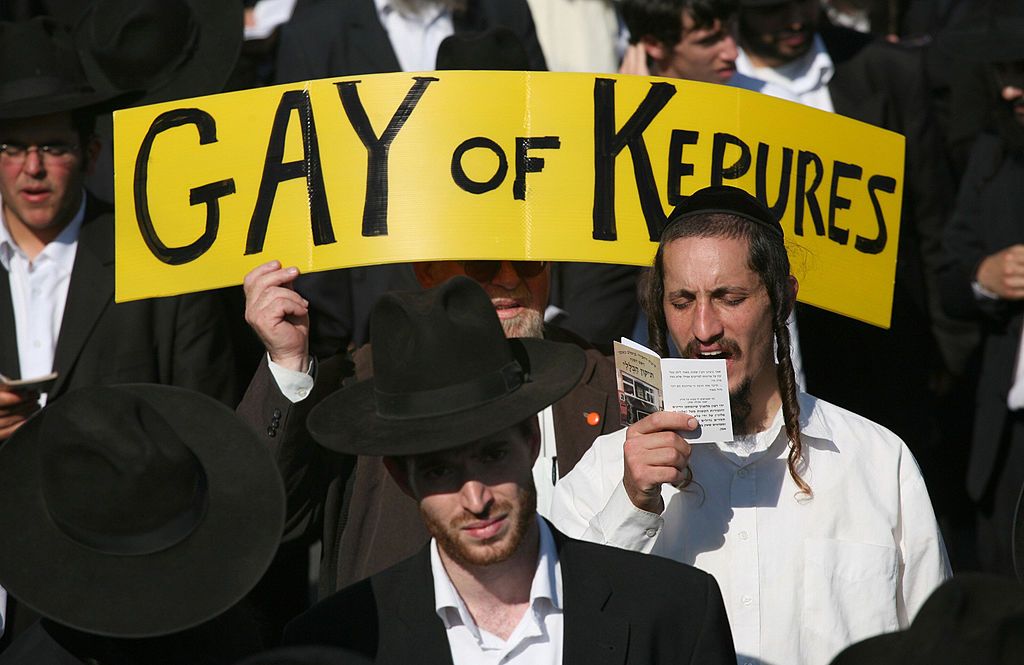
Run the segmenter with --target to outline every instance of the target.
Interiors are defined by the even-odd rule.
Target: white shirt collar
[[[428,24],[434,20],[447,12],[444,6],[435,2],[423,6],[420,12],[414,14],[408,15],[402,12],[389,0],[374,0],[378,16],[383,24],[391,13],[396,13],[404,19]]]
[[[782,85],[798,95],[804,94],[827,86],[834,73],[834,65],[819,34],[816,33],[813,38],[812,45],[808,52],[796,60],[776,67],[760,67],[753,64],[745,52],[741,48],[736,62],[738,71],[762,80]]]
[[[535,608],[538,602],[547,602],[552,609],[562,611],[562,581],[557,550],[550,529],[544,520],[537,516],[537,521],[540,534],[540,543],[538,561],[530,592],[530,607]],[[440,558],[436,539],[432,539],[430,545],[430,561],[434,587],[435,610],[447,629],[458,623],[466,626],[479,641],[481,639],[480,631],[450,579]]]
[[[737,441],[715,444],[727,458],[743,465],[753,462],[777,442],[787,440],[784,434],[784,416],[781,406],[777,411],[770,425],[765,430],[743,437],[737,437]],[[800,391],[797,396],[800,409],[800,422],[801,438],[806,437],[827,440],[833,440],[832,428],[823,416],[820,409],[816,408],[817,398]]]
[[[44,257],[54,260],[57,264],[71,263],[76,252],[78,237],[84,218],[87,196],[83,188],[81,203],[78,210],[70,222],[53,241],[47,244],[42,253],[36,258]],[[0,262],[5,270],[10,271],[10,260],[15,253],[24,254],[11,235],[4,216],[2,205],[0,205]]]

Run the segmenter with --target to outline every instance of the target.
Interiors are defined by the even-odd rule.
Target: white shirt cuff
[[[596,514],[591,521],[591,529],[601,532],[603,543],[625,549],[647,553],[651,551],[664,523],[663,516],[639,509],[629,499],[622,482],[618,482],[603,510]]]
[[[981,300],[998,300],[999,296],[993,292],[985,288],[978,281],[972,281],[971,286],[973,292],[976,299]]]
[[[314,369],[315,359],[310,357],[307,372],[291,370],[279,365],[270,359],[268,353],[268,367],[280,391],[290,402],[295,403],[302,401],[308,396],[314,385]]]

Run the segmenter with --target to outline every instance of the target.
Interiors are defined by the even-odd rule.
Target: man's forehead
[[[405,459],[417,466],[458,460],[472,457],[493,447],[503,445],[520,443],[526,441],[519,428],[515,426],[471,442],[455,447],[440,451],[409,456]]]
[[[749,243],[746,238],[723,236],[696,236],[678,238],[667,243],[664,250],[664,272],[667,281],[679,281],[704,287],[736,286],[751,287],[760,284],[760,278],[749,266]],[[666,289],[686,286],[682,284],[671,287],[666,283]]]

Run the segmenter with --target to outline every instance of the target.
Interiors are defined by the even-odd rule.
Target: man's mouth
[[[38,203],[43,201],[50,195],[50,190],[43,188],[26,188],[21,190],[21,194],[24,199],[31,203]]]
[[[730,361],[738,357],[740,353],[738,345],[731,340],[723,339],[712,345],[706,345],[702,344],[696,340],[691,341],[683,350],[682,354],[685,358],[708,360],[723,360]]]
[[[513,318],[521,313],[525,306],[516,300],[504,298],[496,298],[491,301],[500,320]]]
[[[490,519],[482,520],[476,520],[461,527],[462,530],[474,539],[485,540],[496,536],[501,530],[506,520],[507,516],[502,514],[502,516]]]

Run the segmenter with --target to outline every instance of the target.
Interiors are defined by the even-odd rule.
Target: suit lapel
[[[563,663],[586,663],[590,665],[621,665],[626,661],[629,632],[629,622],[623,619],[611,616],[603,610],[612,600],[614,593],[606,578],[595,576],[585,560],[577,559],[577,545],[552,527],[552,531],[558,550],[563,583],[564,603],[565,609],[563,627]]]
[[[0,372],[11,378],[20,378],[20,364],[17,346],[17,334],[10,289],[9,278],[7,270],[0,269]]]
[[[55,352],[53,368],[59,375],[51,394],[51,399],[63,392],[83,347],[101,314],[112,302],[114,286],[113,261],[113,224],[108,215],[97,214],[95,199],[89,198],[84,221],[81,229],[64,312]]]
[[[452,657],[444,625],[435,612],[433,586],[428,543],[415,557],[403,575],[389,583],[387,588],[382,590],[383,597],[392,599],[398,606],[391,611],[381,611],[380,649],[375,662],[381,665],[405,665],[409,663],[428,663],[442,665],[452,665]]]
[[[617,414],[608,413],[608,394],[590,385],[597,365],[588,355],[586,368],[579,384],[567,395],[552,406],[553,423],[560,469],[570,469],[579,461],[589,444],[602,430],[602,424],[606,422],[608,417],[617,417]],[[598,425],[590,425],[586,419],[589,413],[597,413],[599,417]],[[574,449],[572,444],[584,442],[588,445],[580,450]]]
[[[398,72],[402,70],[386,31],[381,23],[373,0],[356,0],[353,4],[352,12],[348,15],[342,29],[345,38],[334,42],[347,44],[349,57],[344,60],[344,75],[381,72]],[[333,66],[331,71],[337,71],[339,66]]]

